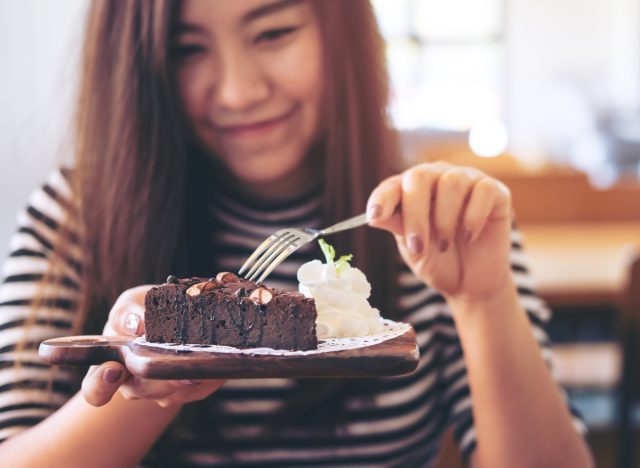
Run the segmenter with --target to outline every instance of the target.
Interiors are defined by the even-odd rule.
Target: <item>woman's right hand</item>
[[[138,400],[142,399],[151,400],[164,408],[204,399],[219,388],[225,382],[221,380],[156,380],[144,379],[131,374],[121,362],[111,361],[90,368],[82,383],[82,393],[86,401],[93,406],[99,407],[109,402],[118,389],[126,400]],[[153,285],[143,285],[124,291],[116,301],[110,312],[108,320],[103,331],[103,335],[117,335],[140,336],[144,334],[144,298],[146,293]]]

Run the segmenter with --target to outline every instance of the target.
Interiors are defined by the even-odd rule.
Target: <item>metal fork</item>
[[[283,261],[294,252],[304,245],[320,237],[361,226],[367,223],[366,212],[326,228],[319,230],[308,228],[287,228],[277,231],[260,244],[239,270],[239,275],[243,275],[246,279],[261,282]]]

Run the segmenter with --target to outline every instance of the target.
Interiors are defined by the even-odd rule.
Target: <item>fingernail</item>
[[[439,243],[439,248],[440,252],[446,252],[449,247],[449,241],[445,239],[441,239]]]
[[[103,379],[106,383],[113,384],[117,382],[119,382],[118,381],[122,375],[122,370],[118,370],[110,368],[109,368],[107,369],[106,369],[103,375]]]
[[[472,237],[472,233],[469,229],[465,229],[463,233],[463,239],[466,243],[470,242]]]
[[[407,239],[407,246],[409,250],[412,254],[418,254],[422,252],[423,248],[423,244],[421,239],[420,236],[416,235],[410,235]]]
[[[379,204],[375,204],[371,206],[370,206],[367,212],[367,216],[369,220],[373,220],[378,218],[381,216],[382,212],[382,208]]]
[[[140,316],[136,314],[130,314],[127,318],[125,322],[125,327],[128,331],[134,335],[138,336],[138,330],[141,320]]]

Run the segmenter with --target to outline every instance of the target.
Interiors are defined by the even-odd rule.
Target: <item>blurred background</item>
[[[590,430],[590,441],[600,466],[640,466],[638,431],[640,421],[637,342],[640,317],[640,119],[640,0],[372,0],[386,43],[387,60],[393,88],[390,115],[401,136],[408,164],[441,159],[476,166],[503,180],[510,187],[538,291],[556,312],[550,328],[558,367],[556,371],[574,404],[582,411]],[[86,0],[3,0],[0,6],[0,142],[0,245],[8,245],[16,214],[30,193],[53,167],[69,160],[71,149],[69,132]],[[460,465],[450,446],[443,452],[441,466]]]

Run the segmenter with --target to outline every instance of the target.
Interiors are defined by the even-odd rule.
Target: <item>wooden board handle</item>
[[[402,335],[372,346],[306,355],[258,355],[201,351],[199,345],[190,346],[185,349],[164,349],[138,343],[133,336],[71,336],[44,341],[40,346],[39,353],[43,361],[56,365],[92,365],[114,360],[123,363],[132,374],[146,379],[211,379],[310,378],[375,377],[407,374],[415,370],[419,357],[414,330],[410,329]]]
[[[83,335],[85,336],[73,336],[47,340],[41,343],[39,349],[39,356],[45,362],[55,365],[87,365],[100,364],[109,361],[117,361],[125,364],[124,353],[132,342],[131,337],[119,336]]]

